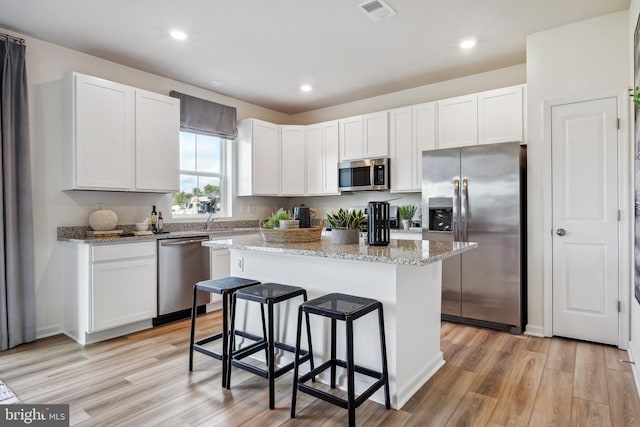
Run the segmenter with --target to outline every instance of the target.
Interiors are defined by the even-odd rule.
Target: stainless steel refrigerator
[[[449,320],[506,330],[512,333],[521,333],[526,324],[526,148],[516,142],[458,148],[423,151],[422,156],[423,173],[422,190],[422,215],[423,239],[478,242],[478,248],[443,261],[442,319]]]

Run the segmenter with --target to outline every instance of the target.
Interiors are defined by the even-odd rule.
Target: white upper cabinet
[[[66,129],[68,133],[65,137],[67,151],[64,156],[65,163],[64,172],[65,176],[64,183],[65,189],[84,189],[129,190],[134,187],[135,135],[135,95],[134,88],[105,80],[74,73],[68,81],[67,94],[70,98],[66,104],[68,121]]]
[[[385,157],[389,155],[388,128],[388,112],[384,111],[339,120],[340,138],[340,161],[347,160],[356,160],[367,158]]]
[[[438,148],[449,148],[476,145],[478,140],[478,132],[477,95],[475,94],[438,101]]]
[[[391,166],[391,192],[406,192],[421,191],[422,181],[422,151],[435,149],[436,136],[436,103],[428,103],[393,110],[389,111],[389,135]]]
[[[478,94],[478,140],[479,144],[486,144],[515,141],[523,141],[523,86],[515,86],[496,90],[484,92]]]
[[[66,82],[65,113],[67,117],[64,162],[64,189],[161,192],[173,192],[179,188],[179,100],[128,86],[73,72]]]
[[[414,165],[413,134],[412,107],[406,107],[389,111],[389,126],[390,166],[391,178],[390,176],[391,191],[413,191],[413,169]]]
[[[339,125],[337,121],[329,122],[307,126],[306,132],[307,176],[307,195],[333,195],[338,194],[338,173],[337,168],[339,153]]]
[[[363,120],[363,116],[357,116],[339,120],[339,134],[340,156],[340,161],[362,159],[364,155],[364,141]]]
[[[413,190],[422,191],[422,152],[428,150],[432,150],[436,148],[436,141],[437,137],[436,126],[436,102],[421,104],[412,106],[413,120],[413,151],[414,155],[413,170]]]
[[[364,158],[388,157],[389,153],[388,116],[388,112],[386,111],[363,115],[364,129]]]
[[[238,196],[257,195],[280,195],[280,150],[278,125],[256,119],[248,119],[238,122],[238,169]]]
[[[305,195],[306,160],[305,155],[305,126],[299,126],[289,125],[287,126],[279,126],[280,132],[280,142],[281,164],[280,174],[281,176],[281,189],[280,194],[284,196]]]
[[[438,148],[450,148],[481,144],[488,144],[513,141],[524,142],[523,122],[523,98],[524,86],[520,85],[438,101]]]
[[[178,98],[169,97],[142,90],[136,90],[136,137],[135,150],[136,154],[135,183],[136,190],[167,192],[179,192],[179,144],[175,142],[179,140],[180,106]]]

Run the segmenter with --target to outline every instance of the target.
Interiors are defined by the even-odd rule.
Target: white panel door
[[[618,344],[618,205],[617,182],[617,102],[615,98],[596,100],[552,107],[553,250],[553,334],[561,336],[609,344]]]
[[[305,195],[305,165],[306,161],[305,154],[304,126],[286,125],[288,126],[280,126],[281,177],[281,194],[286,196],[301,195]]]
[[[179,99],[141,90],[136,90],[136,189],[144,191],[173,192],[179,191],[179,141],[180,119],[180,108]]]

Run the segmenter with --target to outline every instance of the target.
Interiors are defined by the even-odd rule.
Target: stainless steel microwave
[[[389,170],[389,158],[379,158],[377,159],[370,159],[350,161],[341,161],[338,165],[339,191],[389,190],[390,186],[389,179],[390,175]]]

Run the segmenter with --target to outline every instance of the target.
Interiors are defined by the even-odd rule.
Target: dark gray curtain
[[[0,201],[0,210],[2,217],[2,225],[0,230],[0,350],[5,350],[35,339],[36,327],[33,240],[33,220],[27,87],[24,42],[0,34],[0,126],[1,164],[0,185],[2,189],[2,197]]]
[[[227,106],[174,91],[170,91],[170,96],[180,99],[180,126],[181,130],[229,139],[234,139],[237,135],[237,115],[235,107]]]

